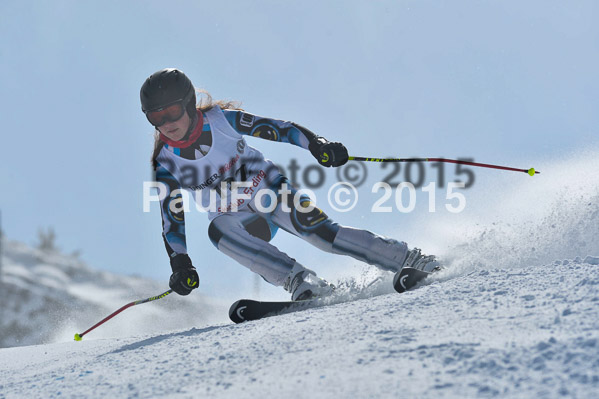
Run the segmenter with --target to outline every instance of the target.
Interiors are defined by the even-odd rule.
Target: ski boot
[[[401,267],[398,271],[400,271],[404,268],[411,268],[423,271],[427,273],[431,273],[440,270],[440,264],[434,255],[430,255],[428,256],[421,254],[421,251],[418,247],[408,251],[406,258]]]
[[[292,269],[284,284],[284,289],[291,293],[293,301],[298,301],[316,298],[326,296],[331,294],[335,288],[334,286],[318,276],[311,270],[305,268],[297,262]]]

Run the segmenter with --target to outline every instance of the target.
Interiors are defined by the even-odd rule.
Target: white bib
[[[231,201],[232,195],[229,183],[225,193],[221,193],[221,182],[242,181],[251,183],[251,187],[238,187],[237,192],[240,199],[243,193],[251,198],[237,200],[237,208],[241,209],[247,206],[260,188],[267,188],[280,174],[279,170],[270,160],[266,160],[261,152],[246,144],[244,137],[235,131],[227,121],[221,109],[216,105],[204,114],[208,121],[212,135],[212,145],[206,155],[202,158],[193,160],[183,158],[164,148],[160,152],[157,158],[157,162],[172,174],[177,180],[182,188],[192,192],[195,200],[199,205],[208,211],[209,221],[221,214],[231,212]],[[213,191],[211,204],[211,191]],[[226,202],[221,198],[226,197]]]

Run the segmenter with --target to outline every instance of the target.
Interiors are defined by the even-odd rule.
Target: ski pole
[[[439,158],[371,158],[363,157],[349,156],[349,160],[373,162],[437,162],[461,164],[479,167],[491,168],[512,171],[522,172],[527,173],[531,176],[541,173],[533,168],[527,169],[521,169],[503,166],[480,163],[458,160]]]
[[[137,305],[157,300],[163,298],[172,293],[172,289],[157,296],[135,301],[127,304],[123,306],[87,330],[80,334],[78,333],[75,334],[74,339],[77,341],[81,341],[83,336],[96,328],[128,308]]]

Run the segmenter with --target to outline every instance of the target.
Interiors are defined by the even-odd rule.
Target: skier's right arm
[[[176,178],[162,166],[158,164],[155,174],[156,181],[162,184],[161,190],[166,190],[161,197],[160,204],[162,218],[163,238],[168,256],[171,264],[172,274],[169,281],[169,285],[172,290],[181,295],[187,295],[199,285],[199,277],[196,270],[193,266],[187,253],[185,233],[185,228],[184,211],[180,185]]]

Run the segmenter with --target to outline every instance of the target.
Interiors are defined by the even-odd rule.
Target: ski
[[[396,273],[394,278],[393,283],[394,288],[397,292],[402,293],[412,288],[419,282],[426,278],[430,273],[417,269],[406,267],[405,266],[402,270]]]
[[[297,301],[259,301],[248,299],[241,299],[232,304],[229,310],[229,319],[235,323],[241,323],[247,321],[259,320],[263,318],[295,312],[317,307],[329,305],[335,303],[325,298],[318,298],[314,299]],[[412,288],[419,282],[426,278],[430,273],[418,269],[410,268],[403,268],[401,271],[396,273],[393,282],[394,287],[397,292],[401,293]]]
[[[317,306],[323,302],[321,299],[317,299],[296,301],[281,301],[277,302],[261,301],[246,299],[241,299],[232,304],[229,311],[230,320],[236,323],[240,323],[247,321],[257,320],[266,317],[290,313],[311,308]]]

